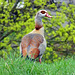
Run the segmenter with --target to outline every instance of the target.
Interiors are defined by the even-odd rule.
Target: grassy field
[[[19,58],[12,57],[12,56],[6,60],[2,59],[0,61],[0,75],[75,75],[75,60],[74,60],[71,58],[64,60],[63,60],[49,64],[47,64],[43,62],[41,64],[37,62],[32,62],[28,60],[24,61],[26,60],[22,60],[24,59],[19,57]]]

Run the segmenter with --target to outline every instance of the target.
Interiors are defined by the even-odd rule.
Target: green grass
[[[26,60],[22,60],[24,59],[19,57],[19,58],[12,57],[12,56],[6,60],[2,59],[0,61],[0,75],[75,75],[75,60],[72,59],[74,58],[68,58],[70,59],[63,60],[49,64],[47,64],[43,62],[41,64],[38,62],[32,62],[28,60],[24,61]]]

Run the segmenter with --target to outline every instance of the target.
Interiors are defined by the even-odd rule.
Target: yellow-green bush
[[[15,51],[15,57],[20,55],[19,52],[19,47],[22,37],[33,30],[35,25],[35,15],[38,10],[43,9],[44,9],[45,5],[46,5],[47,1],[43,0],[42,1],[36,0],[33,2],[28,0],[24,0],[25,3],[23,9],[14,9],[16,10],[11,11],[12,9],[13,4],[14,6],[14,2],[10,2],[8,6],[6,2],[5,2],[2,4],[0,4],[0,57],[7,58],[9,56],[10,52],[14,53]],[[45,32],[45,37],[47,41],[47,47],[44,55],[43,56],[43,60],[44,58],[46,63],[50,63],[61,59],[62,57],[63,55],[63,57],[70,56],[73,54],[75,54],[74,45],[75,47],[75,25],[74,27],[75,23],[75,5],[71,5],[70,3],[69,7],[65,6],[67,5],[63,3],[62,7],[61,5],[61,10],[60,12],[56,12],[56,16],[52,16],[54,17],[51,19],[45,18],[42,20],[44,24]],[[52,8],[55,10],[58,8],[54,5],[56,4],[51,4],[53,5],[47,5],[48,10],[50,10]],[[63,28],[63,24],[66,22],[68,22],[68,24],[64,27]],[[15,12],[17,12],[17,15],[14,15]],[[23,12],[24,13],[19,12],[22,10]],[[51,13],[49,12],[48,12],[49,14]],[[33,7],[34,5],[34,9]],[[7,7],[4,7],[5,6]]]

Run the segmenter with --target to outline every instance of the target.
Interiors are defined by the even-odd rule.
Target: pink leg
[[[39,61],[41,65],[41,58],[39,58]]]

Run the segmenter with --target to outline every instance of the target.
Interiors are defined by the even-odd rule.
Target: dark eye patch
[[[45,11],[41,11],[42,15],[43,14],[47,13]]]

